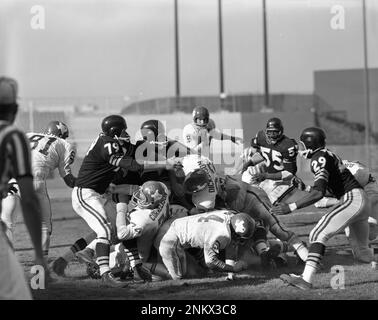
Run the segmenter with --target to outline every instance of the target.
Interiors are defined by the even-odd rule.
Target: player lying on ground
[[[239,181],[229,176],[222,177],[215,172],[215,169],[210,160],[200,156],[192,155],[182,159],[183,170],[186,177],[184,183],[184,189],[192,195],[191,199],[194,206],[199,210],[211,210],[215,208],[224,208],[246,213],[256,220],[261,220],[266,228],[278,239],[289,244],[289,249],[295,251],[302,261],[306,260],[308,251],[305,245],[294,232],[287,230],[285,226],[275,216],[270,213],[271,204],[266,194],[261,188],[249,185],[245,182]],[[268,250],[268,245],[264,248],[261,248],[258,254]]]
[[[319,201],[325,194],[326,190],[333,194],[341,202],[336,206],[332,207],[331,210],[324,215],[310,233],[309,237],[310,245],[308,256],[304,270],[301,276],[293,274],[280,276],[282,279],[289,284],[302,289],[308,289],[312,287],[313,277],[319,267],[320,263],[325,251],[325,243],[338,232],[349,226],[351,235],[358,244],[355,253],[359,260],[366,262],[371,262],[373,257],[371,252],[368,247],[368,216],[370,203],[364,190],[351,173],[345,166],[340,158],[326,148],[326,137],[324,131],[315,127],[304,129],[300,138],[300,154],[311,161],[311,169],[314,174],[314,186],[304,186],[299,180],[299,188],[309,191],[307,196],[293,203],[287,204],[279,204],[273,207],[271,213],[279,215],[289,213],[300,208],[306,207]]]
[[[190,248],[203,248],[205,261],[206,265],[210,268],[215,268],[224,272],[239,272],[246,268],[246,264],[241,261],[234,261],[235,253],[235,243],[252,238],[255,231],[255,221],[248,215],[243,213],[233,214],[225,210],[221,210],[174,219],[169,222],[169,226],[161,229],[164,233],[158,235],[156,240],[162,260],[172,279],[181,279],[186,276],[187,270],[187,266],[185,249]],[[226,263],[218,258],[221,249],[226,249]],[[228,263],[229,258],[233,261]]]

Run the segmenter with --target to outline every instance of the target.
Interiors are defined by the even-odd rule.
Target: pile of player
[[[367,168],[358,163],[345,162],[326,148],[326,137],[322,129],[313,127],[303,130],[299,143],[285,136],[282,122],[277,118],[270,119],[265,129],[258,132],[236,166],[236,173],[242,173],[241,177],[219,175],[208,156],[212,139],[229,140],[237,144],[242,139],[222,134],[216,127],[205,107],[196,107],[193,111],[193,122],[183,129],[184,144],[168,138],[163,124],[157,120],[147,120],[140,126],[141,140],[131,143],[125,119],[119,115],[110,115],[102,120],[101,132],[88,149],[77,177],[72,176],[70,167],[74,161],[75,151],[65,140],[68,136],[68,127],[60,121],[50,122],[45,132],[28,134],[32,151],[34,186],[42,205],[43,219],[43,250],[47,258],[51,231],[51,207],[46,188],[46,180],[52,170],[59,168],[60,175],[72,190],[72,207],[79,216],[84,219],[92,231],[78,240],[60,257],[53,261],[51,267],[56,274],[63,276],[68,263],[75,258],[86,264],[89,275],[112,287],[126,287],[130,279],[149,281],[207,275],[212,269],[224,272],[239,272],[248,268],[251,260],[259,260],[263,269],[286,264],[284,253],[292,251],[306,264],[302,275],[281,275],[283,281],[303,289],[311,288],[313,276],[319,268],[327,240],[342,230],[346,230],[355,258],[363,263],[370,263],[374,257],[368,242],[377,236],[377,219],[374,207],[378,200],[377,184]],[[308,239],[309,247],[293,232],[284,226],[277,217],[312,204],[319,206],[333,205],[312,230]],[[19,196],[15,182],[10,180],[8,197],[3,200],[2,219],[7,226],[10,237],[15,218],[13,212]],[[297,175],[297,154],[310,159],[314,180],[313,186],[306,186]],[[268,233],[274,236],[276,240],[268,240]],[[335,198],[324,198],[327,194]]]

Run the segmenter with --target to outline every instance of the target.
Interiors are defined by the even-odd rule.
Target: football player
[[[164,264],[166,267],[172,279],[181,279],[187,275],[187,266],[185,249],[192,248],[203,248],[206,265],[210,268],[214,268],[224,272],[239,272],[246,268],[245,262],[240,261],[233,263],[226,263],[218,258],[220,250],[226,249],[226,259],[234,257],[235,246],[232,242],[238,242],[251,239],[255,231],[255,221],[248,215],[244,213],[234,214],[226,210],[219,210],[180,218],[173,220],[169,227],[157,245]]]
[[[33,186],[33,179],[30,149],[28,141],[24,133],[15,127],[13,124],[17,114],[18,108],[17,100],[18,88],[17,82],[10,78],[0,77],[0,196],[2,200],[7,194],[9,190],[8,183],[11,178],[16,178],[22,195],[21,204],[24,220],[30,235],[32,245],[35,251],[35,264],[42,266],[47,274],[47,270],[42,250],[41,231],[41,223],[40,208],[37,196]],[[11,244],[4,233],[3,223],[0,219],[0,300],[28,300],[32,299],[28,283],[26,281],[23,269],[17,259]],[[0,211],[2,210],[0,201]]]
[[[268,120],[265,131],[259,131],[254,139],[252,139],[251,145],[252,149],[249,149],[249,160],[245,165],[246,170],[243,172],[242,179],[244,182],[261,187],[267,194],[272,204],[275,204],[283,194],[291,185],[291,180],[297,171],[296,159],[298,152],[298,146],[295,140],[284,135],[284,129],[280,118],[272,118]]]
[[[51,121],[47,126],[43,133],[37,133],[31,132],[27,134],[30,144],[32,152],[32,164],[34,179],[34,186],[38,196],[42,211],[42,241],[44,254],[47,258],[50,244],[50,239],[52,231],[52,216],[50,199],[47,191],[46,180],[53,171],[57,168],[66,185],[71,188],[74,187],[76,178],[73,176],[71,166],[74,161],[76,152],[73,146],[65,140],[69,137],[69,131],[67,126],[63,122],[57,121]]]
[[[104,206],[107,201],[105,192],[114,178],[117,172],[122,168],[132,171],[142,171],[148,169],[172,168],[171,164],[166,161],[159,163],[145,161],[140,164],[134,157],[124,154],[119,138],[123,132],[127,129],[126,121],[122,116],[116,115],[111,115],[104,118],[101,125],[102,132],[92,144],[89,149],[83,161],[72,195],[72,202],[75,212],[84,219],[93,231],[97,234],[95,251],[102,281],[110,286],[119,287],[124,286],[124,283],[114,278],[110,272],[109,261],[110,245],[114,236],[111,224],[115,225],[116,214],[116,210],[106,210]]]
[[[221,132],[221,131],[216,128],[215,123],[210,117],[208,109],[202,106],[194,107],[192,114],[193,122],[185,126],[183,130],[183,140],[186,146],[192,149],[198,153],[208,156],[209,152],[210,144],[212,139],[221,140],[229,140],[235,143],[242,143],[242,139],[238,137],[230,136]]]
[[[378,235],[378,222],[377,224],[378,216],[378,184],[370,169],[363,164],[357,161],[353,161],[343,160],[343,163],[349,171],[353,174],[356,179],[365,190],[369,199],[371,203],[371,208],[368,220],[369,226],[369,241],[372,241],[376,239]],[[314,204],[316,207],[323,208],[330,207],[339,203],[338,199],[331,197],[325,197],[320,200]],[[354,244],[354,239],[350,239],[353,251],[353,252],[357,251],[354,248],[356,244]],[[348,238],[350,237],[350,230],[348,226],[345,231]]]
[[[203,164],[203,156],[194,161],[187,161],[191,164],[190,167],[194,165],[199,166],[185,178],[184,185],[186,192],[192,194],[192,202],[195,207],[200,210],[211,210],[215,208],[225,208],[249,214],[254,220],[261,220],[266,228],[276,237],[280,240],[289,244],[293,248],[297,255],[302,261],[306,260],[308,251],[305,245],[294,232],[287,230],[285,226],[273,215],[269,211],[271,207],[270,201],[265,191],[260,188],[235,179],[230,176],[223,177],[213,172],[215,167]],[[265,255],[269,248],[268,244],[261,243],[257,253]],[[186,161],[184,158],[183,163],[183,171],[190,172],[186,167]],[[213,191],[215,184],[215,196]],[[207,159],[205,163],[211,161]],[[191,213],[195,210],[191,209]]]
[[[304,270],[301,275],[290,274],[281,276],[282,280],[293,286],[303,289],[308,289],[312,287],[313,277],[319,267],[320,263],[325,251],[325,243],[339,231],[344,229],[349,226],[352,238],[358,239],[359,246],[356,253],[360,260],[371,263],[373,256],[368,247],[368,217],[370,204],[365,191],[337,155],[326,148],[326,135],[322,129],[315,127],[311,127],[303,130],[300,139],[300,155],[311,160],[311,170],[314,175],[314,185],[305,187],[301,183],[301,188],[305,189],[309,192],[307,196],[300,199],[293,203],[287,204],[279,204],[273,207],[271,213],[279,215],[289,213],[297,209],[303,208],[315,203],[322,198],[327,190],[341,201],[337,206],[332,207],[320,220],[312,230],[309,235],[310,247]]]

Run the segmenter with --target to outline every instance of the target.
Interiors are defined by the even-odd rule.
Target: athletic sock
[[[122,242],[125,248],[125,251],[129,260],[131,268],[133,268],[138,265],[142,263],[141,258],[140,260],[139,253],[137,247],[136,239],[130,239],[132,240],[127,240]]]
[[[321,243],[312,243],[310,247],[304,270],[302,274],[302,278],[306,281],[310,283],[312,283],[312,278],[319,268],[320,264],[320,262],[324,254],[325,250],[325,246]]]
[[[306,260],[308,256],[309,252],[305,244],[306,243],[300,242],[293,244],[292,245],[297,254],[301,259],[302,261],[306,261]]]
[[[96,254],[97,258],[96,262],[98,265],[100,269],[100,273],[101,277],[104,273],[110,271],[109,263],[110,245],[109,243],[99,242],[97,242],[96,247]]]

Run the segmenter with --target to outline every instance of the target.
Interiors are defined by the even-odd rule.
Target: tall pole
[[[266,6],[266,0],[262,0],[263,2],[263,39],[264,45],[263,43],[264,51],[264,82],[265,80],[264,87],[264,107],[270,108],[269,93],[269,82],[268,61],[268,56],[267,35],[267,27]]]
[[[363,35],[364,57],[364,87],[365,93],[364,91],[365,101],[365,143],[367,154],[367,165],[370,169],[371,165],[370,141],[371,128],[370,123],[370,90],[369,81],[368,58],[367,42],[366,19],[366,5],[365,0],[363,0]]]
[[[180,95],[180,71],[179,50],[179,40],[178,19],[178,0],[174,0],[174,23],[175,43],[175,92],[176,97],[177,99]]]
[[[219,66],[220,86],[220,94],[221,102],[225,94],[224,89],[224,79],[223,58],[223,40],[222,19],[222,0],[218,0],[218,27],[219,33],[218,31],[219,37]]]

